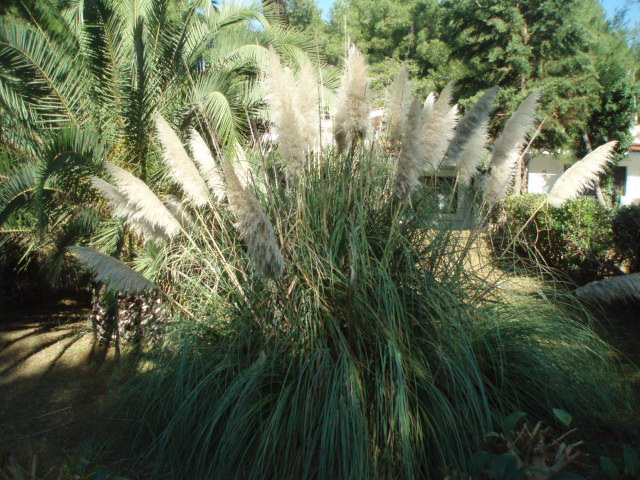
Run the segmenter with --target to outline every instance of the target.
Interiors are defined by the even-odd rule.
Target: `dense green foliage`
[[[612,224],[613,242],[617,259],[623,263],[627,263],[627,267],[630,272],[640,272],[640,206],[634,205],[622,207],[616,210],[612,220]]]
[[[525,266],[541,266],[553,274],[563,273],[581,284],[611,273],[607,260],[611,246],[611,214],[593,198],[584,197],[566,202],[562,207],[553,207],[549,206],[544,195],[528,194],[509,198],[505,203],[503,211],[499,213],[492,236],[492,243],[501,257],[523,261]]]

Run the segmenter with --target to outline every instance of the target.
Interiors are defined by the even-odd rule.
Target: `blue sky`
[[[611,16],[615,13],[616,9],[620,9],[627,5],[627,0],[601,0],[602,5],[609,16]],[[628,17],[631,24],[640,23],[640,4],[636,2],[634,3],[628,2]],[[317,0],[319,6],[323,11],[323,16],[328,19],[328,14],[334,0]]]

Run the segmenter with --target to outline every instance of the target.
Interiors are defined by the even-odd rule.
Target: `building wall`
[[[564,171],[564,165],[551,154],[540,154],[530,160],[529,164],[528,183],[528,193],[548,193],[555,182]]]
[[[621,197],[621,203],[624,205],[628,205],[640,201],[640,152],[635,152],[633,151],[628,154],[626,158],[618,163],[618,165],[627,168],[627,178],[625,195]]]

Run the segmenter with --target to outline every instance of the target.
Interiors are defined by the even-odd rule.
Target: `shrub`
[[[607,259],[611,245],[611,214],[593,198],[583,197],[569,201],[558,207],[552,207],[546,201],[546,196],[538,194],[527,194],[508,198],[495,220],[492,231],[492,243],[500,257],[514,259],[522,265],[528,267],[542,267],[548,271],[565,274],[578,283],[584,283],[602,277],[611,267]]]
[[[635,205],[619,207],[613,217],[612,223],[613,239],[616,259],[625,265],[629,273],[640,272],[640,206]]]

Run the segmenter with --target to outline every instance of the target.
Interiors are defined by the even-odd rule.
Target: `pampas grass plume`
[[[274,131],[277,135],[278,149],[280,153],[286,176],[289,181],[293,182],[301,175],[304,170],[306,158],[306,153],[309,147],[306,136],[308,133],[305,128],[303,118],[299,115],[295,105],[296,97],[296,82],[291,70],[282,66],[279,56],[271,46],[265,71],[264,82],[267,92],[266,99],[270,106],[270,117],[274,125]]]
[[[168,238],[168,235],[156,225],[152,225],[129,198],[115,187],[102,179],[93,176],[90,180],[93,186],[100,192],[102,197],[107,200],[114,216],[122,218],[131,229],[146,240],[152,240],[159,241]]]
[[[612,153],[618,142],[613,141],[600,146],[591,152],[564,172],[553,185],[548,197],[549,204],[555,207],[559,207],[568,200],[575,198],[597,179],[598,175],[602,172],[611,160]]]
[[[478,130],[486,126],[492,106],[498,93],[498,86],[495,86],[484,93],[478,101],[462,118],[458,123],[455,132],[454,138],[450,143],[445,155],[449,165],[457,165],[467,144],[475,135]]]
[[[540,97],[542,91],[536,90],[529,95],[520,105],[516,111],[506,123],[501,136],[495,143],[491,163],[491,173],[486,177],[484,196],[486,202],[493,203],[502,200],[506,194],[512,182],[517,164],[526,141],[527,134],[531,131],[535,123],[535,115]]]
[[[139,294],[146,291],[159,289],[157,286],[132,269],[123,262],[111,256],[102,253],[92,248],[77,246],[66,247],[71,252],[75,254],[80,262],[87,268],[95,271],[95,281],[102,282],[113,291],[123,291],[132,294]]]
[[[158,138],[163,147],[163,158],[170,169],[173,176],[187,197],[197,206],[203,206],[207,204],[209,196],[207,185],[189,156],[186,151],[180,139],[174,130],[160,114],[156,114],[156,127]]]
[[[189,140],[194,162],[197,164],[201,174],[214,197],[219,201],[225,197],[224,184],[218,165],[213,157],[209,148],[204,140],[196,130],[192,129],[190,133],[190,140]]]
[[[432,91],[427,97],[424,102],[422,114],[423,118],[422,120],[425,126],[432,116],[435,104],[436,98],[435,94]]]
[[[422,164],[422,159],[424,155],[423,117],[421,104],[417,97],[416,97],[410,107],[406,123],[406,128],[401,151],[397,161],[394,179],[394,190],[397,198],[403,201],[407,201],[413,191],[417,186]]]
[[[154,228],[157,228],[164,232],[168,237],[172,238],[180,231],[181,227],[179,223],[168,210],[158,197],[153,193],[145,183],[127,171],[110,163],[106,163],[107,170],[115,179],[116,187],[121,194],[125,196],[135,212],[130,218],[130,222],[135,223],[138,219]]]
[[[308,58],[305,58],[299,73],[298,79],[296,83],[294,105],[298,113],[303,146],[304,150],[311,150],[318,145],[320,124],[319,99],[318,83],[315,77],[312,64]]]
[[[242,186],[230,161],[224,158],[222,163],[226,181],[226,190],[230,207],[236,219],[236,226],[240,233],[246,241],[248,253],[257,270],[266,277],[277,279],[282,276],[284,268],[284,259],[278,246],[272,225],[263,210],[254,194]]]
[[[449,83],[443,90],[433,107],[433,112],[430,116],[424,127],[425,145],[425,156],[423,170],[428,175],[434,175],[437,171],[443,158],[450,141],[453,137],[457,121],[457,106],[450,107],[453,93],[453,83]]]
[[[487,123],[484,123],[477,127],[472,135],[466,142],[461,154],[457,167],[458,183],[465,187],[469,186],[473,177],[479,173],[478,168],[481,164],[484,158],[485,152],[485,146],[488,136]]]
[[[370,127],[370,109],[369,88],[368,69],[363,54],[352,44],[345,62],[345,68],[342,78],[341,86],[337,98],[337,109],[334,116],[334,135],[339,152],[348,150],[357,142],[365,138],[368,134]]]
[[[616,301],[628,299],[640,299],[640,273],[623,275],[599,281],[595,281],[576,289],[575,292],[578,297],[588,300],[593,299],[610,303]]]
[[[409,74],[406,63],[403,63],[396,79],[392,85],[389,92],[385,109],[384,117],[387,123],[387,134],[389,141],[393,144],[400,140],[403,133],[405,124],[409,110],[411,107],[411,88],[409,82]]]

